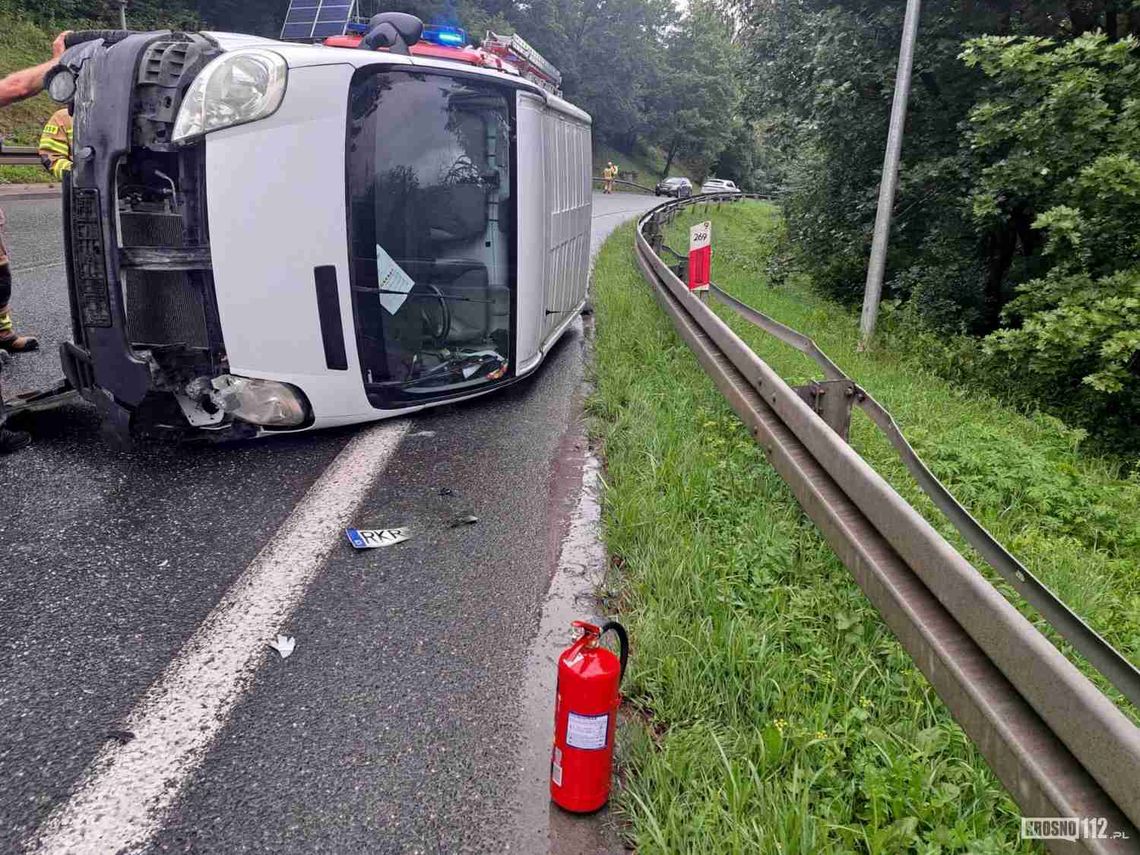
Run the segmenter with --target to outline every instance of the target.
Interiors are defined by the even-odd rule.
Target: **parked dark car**
[[[656,196],[660,196],[664,195],[679,198],[686,198],[691,196],[693,192],[693,188],[689,179],[682,177],[671,177],[662,181],[657,184],[654,191]]]

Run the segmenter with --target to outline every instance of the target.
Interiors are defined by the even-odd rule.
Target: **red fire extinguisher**
[[[559,657],[556,695],[554,740],[551,762],[551,799],[567,811],[585,813],[600,809],[608,799],[611,783],[612,756],[617,713],[620,702],[620,683],[626,668],[629,646],[627,633],[621,625],[612,621],[600,627],[582,621],[574,621],[572,625],[583,632]],[[617,634],[620,646],[620,660],[609,650],[599,645],[600,636],[611,630]]]

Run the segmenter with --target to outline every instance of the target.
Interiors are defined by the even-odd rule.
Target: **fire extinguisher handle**
[[[619,656],[620,664],[619,685],[625,674],[627,665],[629,650],[629,642],[628,635],[624,627],[619,623],[615,621],[608,621],[601,628],[599,635],[603,635],[610,630],[614,631],[619,640]]]

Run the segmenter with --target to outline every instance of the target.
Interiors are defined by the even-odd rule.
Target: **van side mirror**
[[[374,50],[380,47],[386,47],[394,54],[409,55],[408,47],[420,40],[424,25],[418,17],[406,13],[396,12],[385,12],[373,16],[369,22],[369,30],[358,46],[361,49]]]

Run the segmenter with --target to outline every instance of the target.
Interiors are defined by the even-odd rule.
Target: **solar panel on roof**
[[[281,32],[281,39],[306,41],[321,39],[335,35],[343,35],[354,17],[355,1],[349,2],[345,0],[291,0]]]

